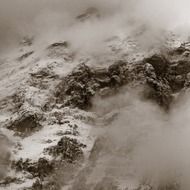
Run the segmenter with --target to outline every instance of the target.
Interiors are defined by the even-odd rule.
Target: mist
[[[72,42],[73,46],[77,49],[82,49],[86,50],[99,48],[103,42],[111,37],[119,35],[131,36],[135,35],[136,38],[142,46],[153,46],[151,45],[161,43],[165,40],[164,33],[171,30],[182,36],[183,38],[187,38],[189,29],[189,21],[190,16],[188,8],[190,4],[188,0],[176,1],[178,0],[170,0],[166,1],[162,0],[143,0],[139,1],[135,0],[101,0],[54,0],[56,1],[48,0],[33,1],[25,0],[15,0],[14,2],[10,0],[4,0],[0,2],[0,30],[1,50],[8,46],[14,45],[25,36],[34,36],[39,40],[44,43],[48,41],[64,39]],[[100,18],[81,23],[76,20],[77,16],[85,12],[89,7],[95,7],[99,12]],[[143,28],[143,32],[139,32],[142,28]]]
[[[11,144],[9,140],[3,135],[1,131],[0,132],[0,149],[1,153],[0,158],[0,180],[4,179],[2,178],[5,177],[8,172],[8,168],[10,165],[10,155],[11,157],[10,150]]]
[[[101,116],[113,112],[117,112],[119,113],[116,119],[109,125],[103,127],[103,132],[99,133],[95,130],[98,139],[104,138],[102,150],[101,154],[96,161],[95,168],[92,174],[87,179],[87,183],[98,183],[103,178],[124,179],[126,183],[131,183],[126,181],[132,177],[137,180],[137,183],[151,186],[155,189],[174,184],[179,184],[181,189],[185,190],[189,188],[189,173],[190,157],[189,134],[190,130],[189,123],[189,109],[190,101],[188,97],[189,96],[189,92],[178,100],[169,113],[167,113],[155,104],[149,101],[145,101],[140,94],[141,90],[132,90],[128,89],[115,96],[109,98],[105,101],[95,97],[94,104],[94,111]]]

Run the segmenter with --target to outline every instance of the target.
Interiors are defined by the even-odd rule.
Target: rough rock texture
[[[91,99],[98,91],[100,96],[111,95],[118,91],[119,87],[132,83],[148,87],[148,90],[145,91],[145,97],[154,100],[161,106],[165,109],[168,110],[172,102],[173,98],[172,94],[182,89],[188,85],[188,81],[189,73],[188,69],[189,65],[188,61],[184,61],[183,58],[175,64],[168,59],[160,55],[155,54],[155,55],[145,59],[142,62],[131,64],[129,68],[129,63],[122,61],[118,61],[112,65],[107,68],[95,69],[91,68],[84,64],[80,65],[58,85],[56,95],[55,94],[57,103],[61,103],[65,106],[72,106],[77,107],[81,109],[87,109],[91,107]]]
[[[92,82],[92,73],[90,69],[90,68],[83,64],[82,64],[73,71],[70,75],[63,79],[63,82],[56,88],[58,89],[55,95],[57,97],[57,101],[58,103],[62,103],[66,106],[71,106],[71,105],[81,108],[81,109],[86,108],[89,106],[90,102],[89,100],[91,96],[95,93],[96,88],[99,88],[95,85],[91,86],[90,82]]]
[[[91,68],[88,66],[84,64],[79,65],[72,73],[62,80],[62,82],[57,86],[57,90],[55,95],[57,99],[56,102],[59,103],[63,104],[65,106],[72,106],[77,107],[81,109],[87,109],[91,107],[91,98],[99,91],[104,97],[105,89],[107,89],[111,95],[111,92],[117,91],[117,88],[127,83],[127,63],[120,61],[119,61],[112,65],[108,68],[96,69]],[[104,90],[104,93],[101,92]]]

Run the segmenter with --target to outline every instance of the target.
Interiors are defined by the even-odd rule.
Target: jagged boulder
[[[112,86],[116,85],[120,86],[126,84],[127,82],[128,72],[127,63],[124,61],[120,60],[116,62],[108,68],[109,73],[111,80],[111,85],[114,85]]]
[[[57,90],[55,94],[58,103],[62,103],[66,106],[73,106],[78,107],[82,109],[86,108],[90,106],[90,102],[89,99],[94,95],[94,91],[96,87],[95,80],[94,82],[94,86],[88,84],[92,83],[92,73],[89,67],[83,64],[82,64],[73,71],[72,73],[62,80],[62,82],[58,85]]]
[[[165,76],[169,67],[169,63],[170,64],[166,58],[164,56],[155,54],[154,55],[150,57],[145,59],[144,62],[147,63],[151,64],[154,68],[157,75],[160,76]]]
[[[173,99],[172,92],[172,90],[168,82],[165,78],[158,77],[156,73],[156,69],[150,64],[146,64],[145,68],[145,72],[147,83],[149,87],[148,92],[145,92],[145,96],[147,99],[151,99],[156,101],[159,105],[163,107],[167,110],[168,110]]]
[[[84,148],[87,146],[81,143],[80,143],[75,139],[67,137],[63,137],[57,144],[56,146],[53,146],[46,149],[45,152],[49,152],[48,153],[56,158],[56,157],[60,157],[62,159],[60,160],[66,161],[70,163],[72,163],[83,158],[83,152],[82,148]]]
[[[173,100],[173,96],[172,94],[180,91],[185,88],[189,86],[189,78],[188,78],[190,71],[190,64],[189,59],[185,56],[183,55],[185,51],[187,51],[185,47],[181,46],[180,47],[169,52],[167,60],[165,56],[159,55],[157,54],[145,59],[144,61],[145,65],[145,75],[147,83],[150,88],[148,93],[146,93],[148,99],[152,99],[156,100],[157,103],[163,107],[168,110]]]
[[[27,136],[34,132],[38,130],[42,127],[39,122],[40,118],[40,116],[36,115],[38,114],[27,112],[20,115],[20,116],[6,125],[7,128],[14,131],[15,133],[16,134],[22,136]]]

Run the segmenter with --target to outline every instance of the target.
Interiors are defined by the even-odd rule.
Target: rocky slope
[[[41,49],[36,48],[34,38],[24,38],[18,49],[5,56],[0,62],[0,84],[1,88],[0,97],[1,150],[0,163],[0,189],[21,190],[68,190],[93,190],[156,189],[153,184],[139,180],[133,179],[133,175],[128,173],[129,168],[125,167],[126,171],[120,170],[121,164],[125,165],[129,153],[123,146],[121,150],[115,150],[114,145],[110,147],[109,137],[104,133],[120,116],[124,110],[128,108],[127,104],[132,100],[127,99],[127,103],[119,98],[127,93],[137,93],[142,101],[158,105],[165,115],[169,114],[173,107],[181,96],[188,90],[190,82],[190,49],[188,43],[182,44],[171,42],[162,51],[154,49],[150,52],[143,52],[138,48],[138,44],[132,38],[116,36],[106,41],[107,53],[102,57],[95,57],[74,52],[71,45],[66,41],[55,42]],[[103,168],[107,164],[101,158],[111,157],[116,154],[120,155],[122,151],[122,161],[112,163],[112,168]],[[158,185],[157,190],[179,189],[178,181]],[[99,17],[95,9],[89,9],[87,13],[76,17],[83,22],[89,18],[92,12],[95,17]],[[114,99],[113,103],[110,99]]]

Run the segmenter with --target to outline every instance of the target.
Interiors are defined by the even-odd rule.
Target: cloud
[[[0,2],[0,35],[1,47],[3,48],[8,45],[16,43],[21,38],[25,35],[34,35],[43,38],[44,34],[48,38],[57,38],[59,37],[71,39],[75,46],[76,46],[80,49],[83,44],[85,49],[94,48],[98,48],[92,46],[95,42],[99,43],[119,32],[126,34],[134,35],[135,32],[141,30],[143,25],[146,29],[137,38],[142,45],[146,45],[150,43],[156,43],[159,41],[163,41],[163,31],[167,30],[174,29],[183,36],[184,31],[189,30],[189,25],[188,21],[190,16],[188,8],[190,4],[188,0],[176,1],[178,0],[170,0],[166,1],[162,0],[118,0],[57,0],[36,0],[32,1],[26,0],[17,0],[13,1],[9,0],[4,0]],[[101,19],[83,24],[76,23],[75,17],[83,12],[90,7],[96,7],[99,11],[101,15]]]
[[[104,100],[99,99],[95,99],[94,110],[97,113],[102,116],[108,113],[118,111],[119,113],[118,117],[108,126],[106,126],[101,130],[101,134],[97,132],[97,137],[106,139],[101,150],[103,150],[102,154],[97,159],[94,171],[98,176],[111,177],[115,179],[122,179],[124,175],[126,180],[132,176],[140,183],[146,183],[153,186],[156,188],[160,185],[167,185],[173,183],[179,183],[184,189],[184,187],[188,188],[190,186],[188,178],[189,174],[190,156],[189,135],[190,129],[189,125],[190,119],[189,120],[190,106],[189,93],[179,99],[177,103],[173,107],[169,113],[165,113],[156,105],[142,99],[138,91],[128,89],[117,95]],[[100,180],[97,176],[97,181],[92,181],[96,183]]]

